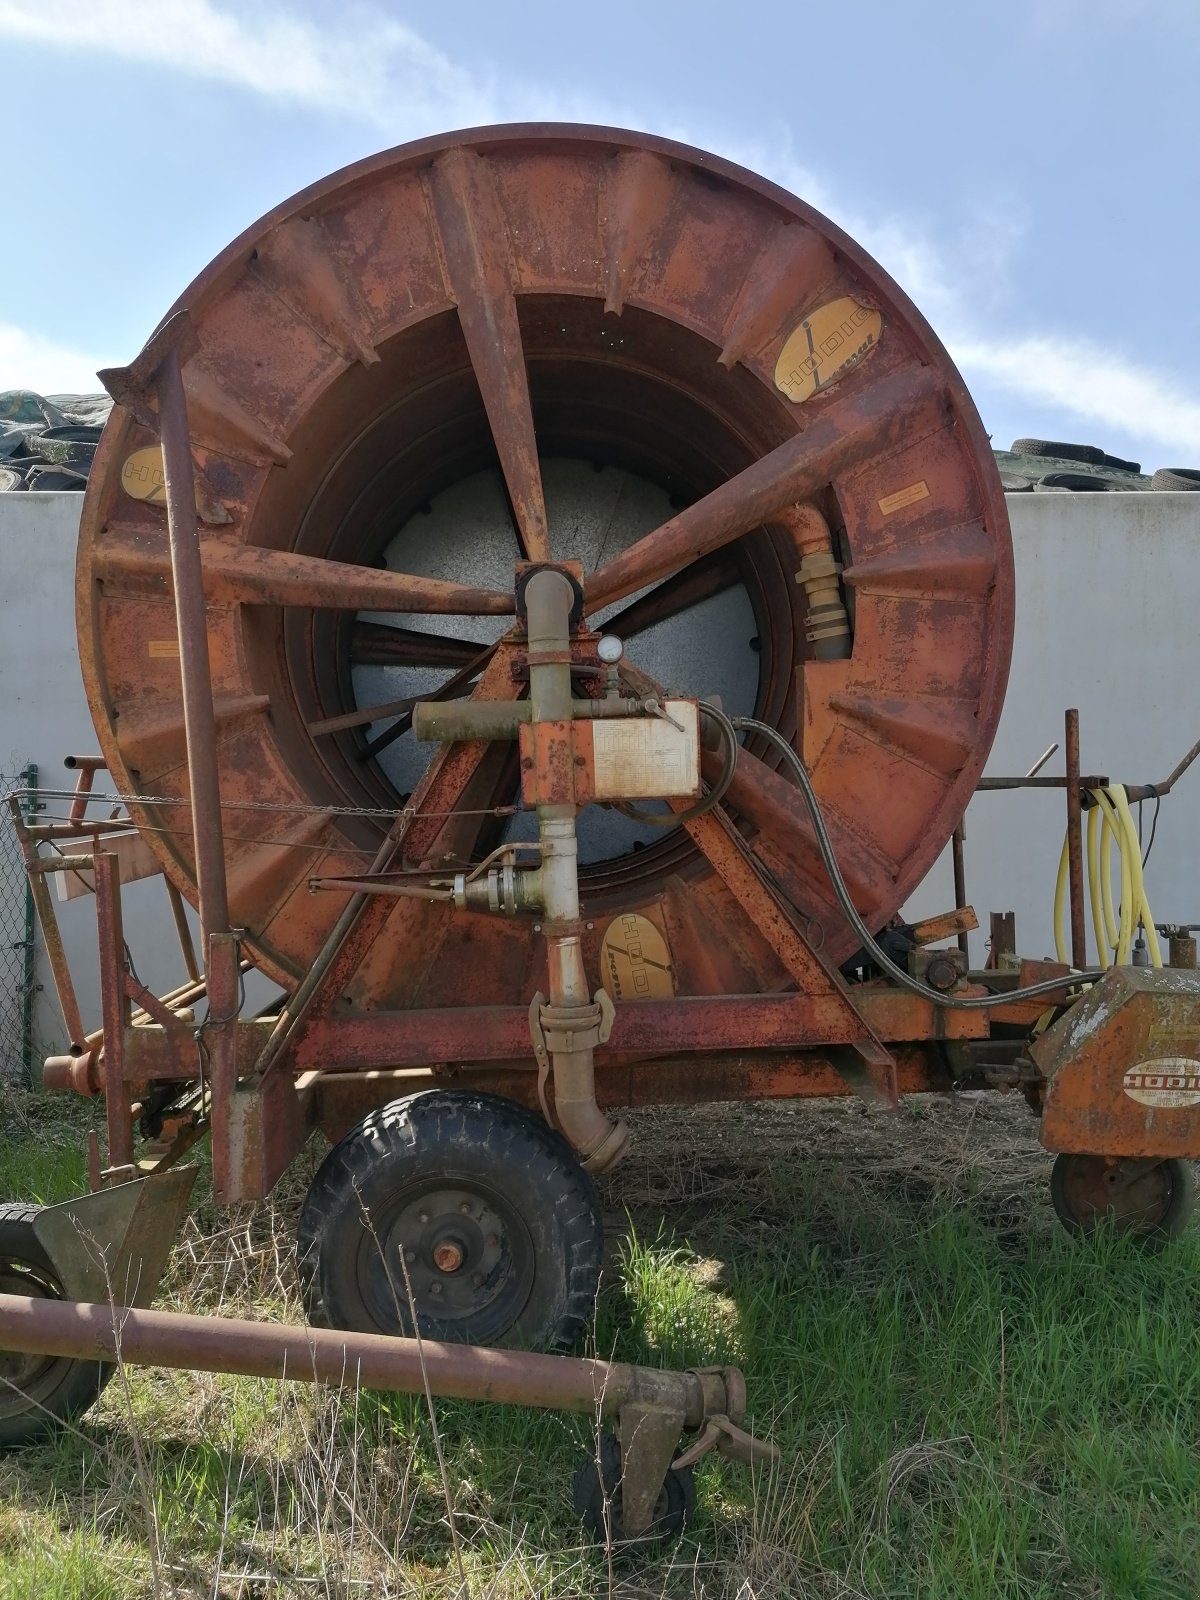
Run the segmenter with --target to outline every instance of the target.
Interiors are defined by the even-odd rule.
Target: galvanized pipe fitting
[[[795,579],[805,590],[807,605],[805,632],[815,660],[847,659],[851,653],[851,630],[840,581],[842,569],[834,554],[831,530],[824,516],[811,504],[800,504],[793,507],[786,520],[794,532],[802,558]]]
[[[555,932],[554,924],[577,925],[580,916],[575,806],[547,805],[538,807],[541,893],[547,923],[546,942],[552,1024],[545,1038],[553,1072],[555,1111],[559,1126],[590,1170],[606,1170],[624,1155],[630,1137],[625,1123],[611,1120],[597,1107],[593,1051],[600,1035],[577,934]],[[529,651],[530,700],[534,722],[570,720],[573,711],[569,657],[571,613],[576,594],[564,574],[548,568],[533,575],[525,589]]]

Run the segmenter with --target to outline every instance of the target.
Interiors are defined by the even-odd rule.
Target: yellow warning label
[[[161,450],[156,444],[139,449],[126,458],[121,470],[121,484],[125,492],[136,500],[158,503],[165,503],[165,481]]]
[[[601,981],[614,1002],[645,999],[671,999],[675,991],[674,974],[666,941],[656,926],[642,914],[628,913],[615,918],[605,931],[601,945]]]
[[[929,497],[931,493],[925,480],[920,480],[879,500],[878,505],[880,511],[884,516]]]
[[[870,353],[879,344],[884,320],[879,311],[862,305],[849,296],[821,306],[805,318],[786,340],[777,360],[774,376],[776,384],[790,400],[799,404],[831,384]]]
[[[178,640],[172,639],[157,640],[151,639],[148,643],[148,654],[150,659],[178,659],[180,654]]]

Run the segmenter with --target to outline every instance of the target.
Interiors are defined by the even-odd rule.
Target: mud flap
[[[67,1298],[85,1302],[143,1307],[151,1305],[182,1220],[198,1168],[178,1167],[45,1208],[34,1220],[33,1231],[53,1266]]]

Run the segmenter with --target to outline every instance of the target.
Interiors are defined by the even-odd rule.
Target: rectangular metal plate
[[[669,700],[663,705],[669,719],[644,716],[594,720],[587,724],[591,731],[595,798],[601,800],[689,797],[698,795],[700,783],[698,706],[694,700]]]

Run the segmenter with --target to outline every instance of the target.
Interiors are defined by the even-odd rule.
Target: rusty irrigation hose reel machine
[[[410,1333],[453,1344],[484,1393],[477,1344],[569,1344],[589,1317],[600,1264],[600,1218],[589,1172],[613,1165],[628,1137],[611,1108],[642,1103],[855,1092],[892,1106],[901,1093],[983,1083],[1022,1087],[1058,1148],[1096,1161],[1119,1182],[1079,1206],[1153,1233],[1178,1213],[1171,1163],[1200,1149],[1199,1087],[1135,1106],[1122,1076],[1144,1059],[1200,1057],[1193,976],[1114,972],[1030,1044],[1048,1005],[1068,1006],[1082,980],[1064,963],[969,975],[957,952],[920,949],[974,925],[965,907],[919,931],[910,971],[873,943],[942,850],[978,783],[1001,708],[1011,642],[1014,581],[1004,501],[987,440],[960,378],[919,312],[856,244],[794,197],[723,161],[653,138],[600,128],[482,129],[393,150],[321,182],[265,218],[205,269],[132,367],[104,375],[115,402],[85,498],[78,569],[80,655],[103,756],[82,763],[68,815],[22,829],[71,1044],[46,1081],[105,1097],[108,1159],[77,1209],[134,1190],[144,1208],[191,1143],[209,1133],[219,1202],[263,1196],[318,1124],[337,1141],[305,1201],[298,1242],[309,1316],[346,1342]],[[639,1378],[615,1387],[629,1532],[651,1520],[682,1427],[748,1456],[736,1379],[702,1388],[684,1387],[639,1423]],[[176,910],[186,982],[156,997],[126,964],[120,882],[158,867]],[[48,879],[91,873],[100,937],[103,1029],[87,1034],[63,955]],[[36,1238],[10,1264],[38,1278],[42,1300],[96,1297]],[[278,1016],[242,1017],[240,979],[252,963],[286,991]],[[54,1360],[96,1357],[96,1313],[82,1317],[71,1347],[55,1309]],[[6,1339],[52,1338],[36,1307],[5,1316]],[[510,1357],[533,1404],[548,1370]],[[866,948],[886,978],[841,969]],[[104,766],[122,811],[99,817]],[[195,952],[182,901],[197,905],[204,934]],[[171,1346],[147,1325],[143,1351]],[[393,1293],[403,1264],[412,1302]]]

